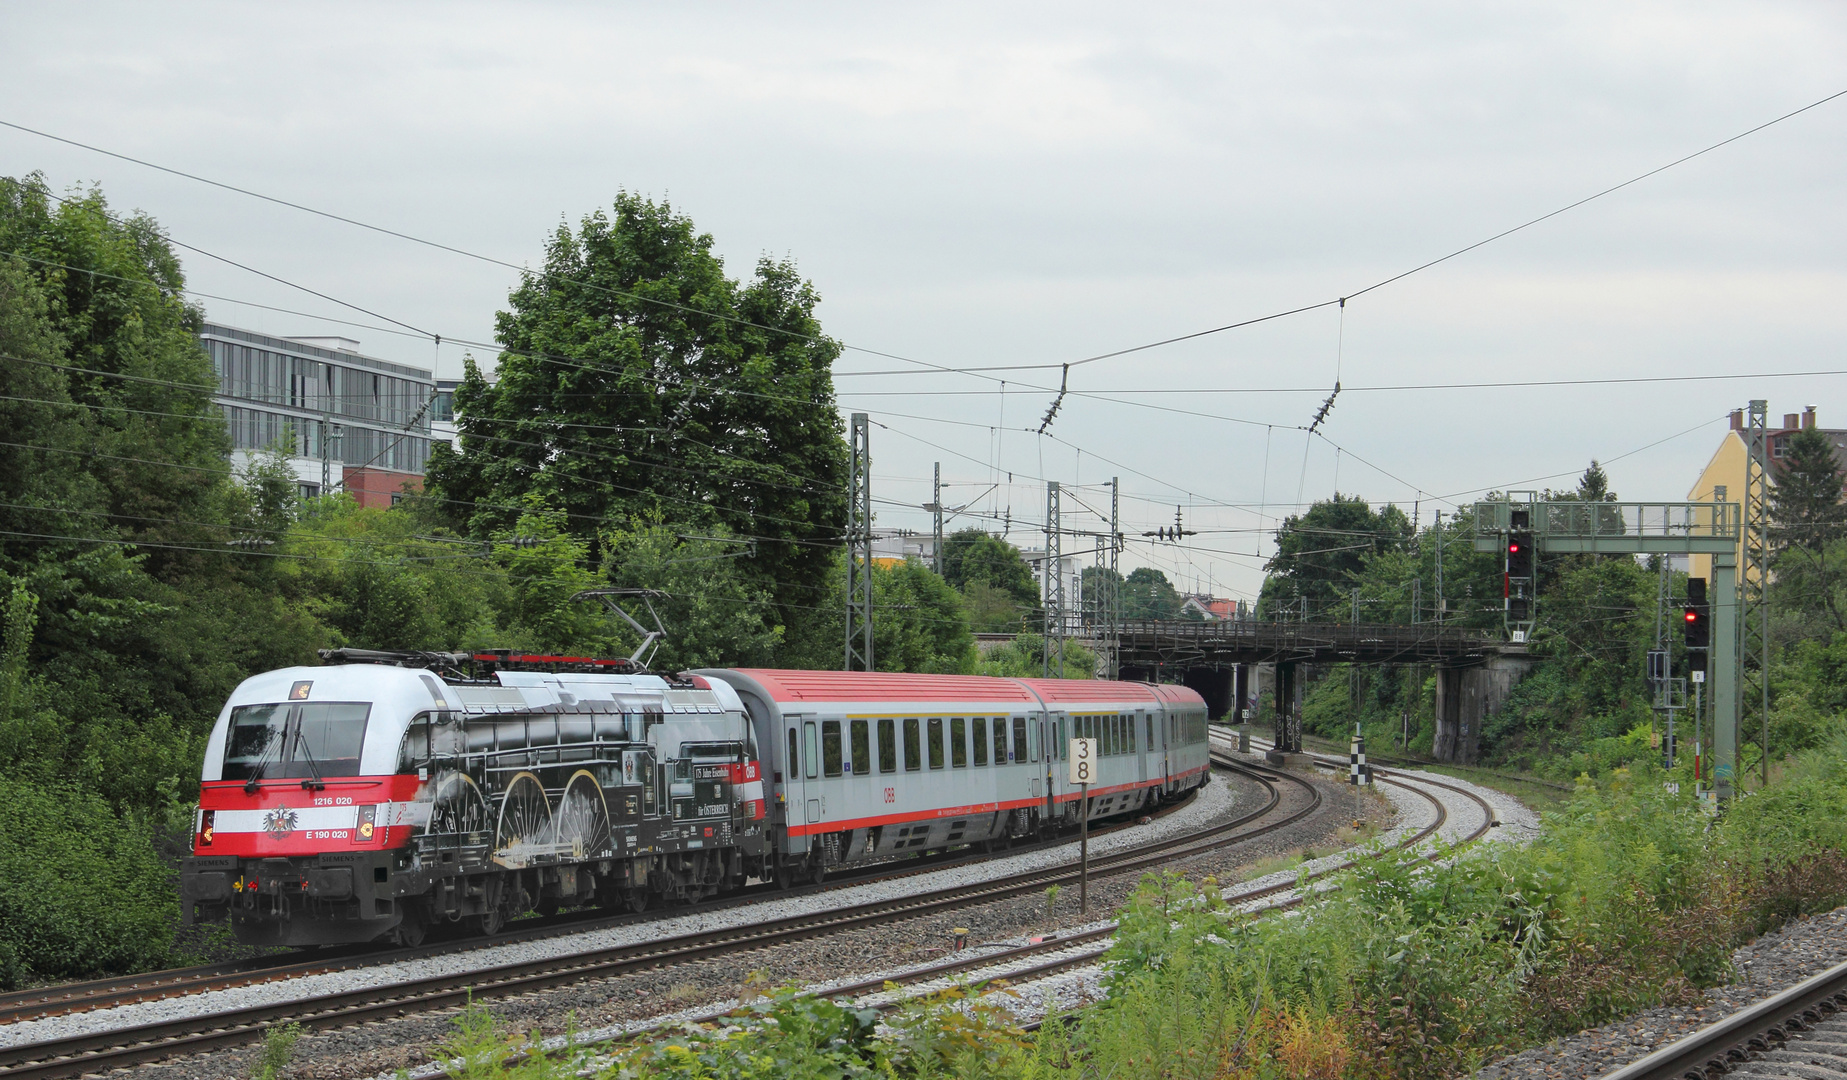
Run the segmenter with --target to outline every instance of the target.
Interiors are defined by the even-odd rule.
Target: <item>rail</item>
[[[1771,1044],[1786,1042],[1788,1033],[1815,1025],[1827,1014],[1847,1009],[1847,964],[1838,965],[1761,1002],[1735,1013],[1633,1063],[1602,1076],[1599,1080],[1702,1080],[1731,1071],[1738,1064],[1749,1060],[1754,1053],[1772,1049]]]

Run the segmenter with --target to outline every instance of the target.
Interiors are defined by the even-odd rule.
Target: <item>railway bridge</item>
[[[1359,624],[1226,620],[1220,621],[1136,620],[1123,623],[1117,641],[1117,658],[1122,678],[1144,680],[1178,679],[1204,696],[1214,717],[1245,711],[1252,699],[1258,664],[1272,668],[1270,713],[1279,749],[1300,749],[1302,686],[1297,667],[1303,663],[1428,664],[1437,670],[1435,757],[1467,763],[1476,759],[1482,718],[1497,710],[1531,663],[1523,646],[1505,644],[1496,634],[1435,624]]]

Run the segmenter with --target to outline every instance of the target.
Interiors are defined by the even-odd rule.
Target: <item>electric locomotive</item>
[[[206,749],[193,849],[181,870],[182,909],[187,920],[228,921],[243,943],[293,946],[383,940],[414,944],[435,928],[487,935],[523,913],[594,904],[640,911],[655,901],[694,902],[750,881],[815,882],[839,866],[963,845],[995,846],[1142,809],[1206,782],[1205,702],[1186,688],[1110,682],[895,674],[713,669],[673,677],[644,672],[630,661],[488,653],[389,653],[333,649],[325,666],[282,669],[248,678],[224,706]],[[1064,782],[1063,747],[1072,736],[1098,737],[1103,753],[1087,802]]]

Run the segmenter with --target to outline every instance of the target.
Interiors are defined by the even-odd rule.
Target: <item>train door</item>
[[[1148,712],[1154,717],[1154,733],[1160,737],[1160,785],[1163,790],[1173,790],[1173,720],[1169,720],[1169,713],[1157,707]]]
[[[818,735],[814,716],[810,714],[785,714],[783,743],[781,747],[785,825],[789,827],[801,826],[809,823],[809,793],[812,785],[817,795],[819,784],[811,785],[807,781],[818,776]],[[807,849],[805,835],[792,838],[791,848],[798,851]],[[815,817],[819,817],[819,800],[815,800]]]
[[[843,789],[841,804],[834,809],[837,819],[846,820],[873,815],[875,805],[883,806],[876,801],[874,764],[875,756],[872,738],[874,725],[872,720],[848,718],[844,724],[843,767],[845,782],[838,786]]]
[[[1138,709],[1132,714],[1130,722],[1132,726],[1132,743],[1136,748],[1136,756],[1138,764],[1137,780],[1145,787],[1150,777],[1150,757],[1153,751],[1153,713],[1146,709]]]
[[[654,749],[623,751],[623,785],[625,789],[625,811],[632,815],[638,813],[643,819],[657,819],[662,811],[663,803],[659,783],[661,771],[657,766]]]
[[[1061,757],[1060,741],[1067,724],[1066,716],[1061,712],[1040,713],[1032,730],[1037,739],[1033,749],[1033,760],[1038,763],[1036,772],[1044,777],[1045,795],[1042,812],[1043,819],[1049,822],[1057,812],[1057,800],[1062,780],[1058,775],[1056,764]]]

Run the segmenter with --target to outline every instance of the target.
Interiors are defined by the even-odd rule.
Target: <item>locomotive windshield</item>
[[[221,778],[235,780],[357,776],[370,705],[366,703],[293,703],[238,706],[232,712]]]

